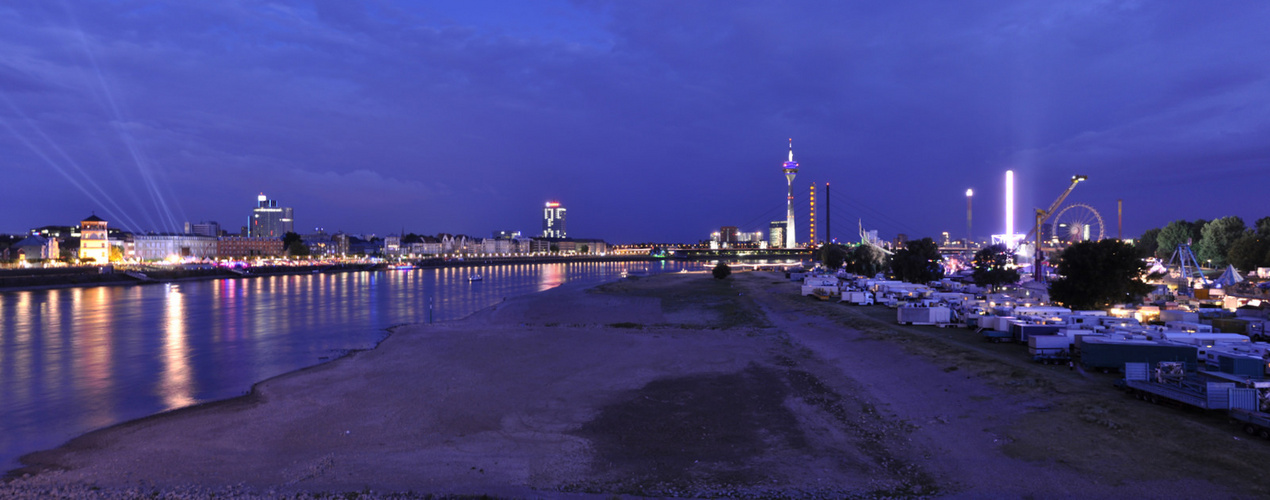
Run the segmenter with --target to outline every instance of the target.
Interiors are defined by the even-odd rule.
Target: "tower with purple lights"
[[[799,169],[799,164],[794,161],[792,147],[792,138],[789,139],[789,151],[788,160],[783,164],[782,169],[787,181],[787,214],[784,243],[784,248],[792,248],[796,246],[794,214],[792,188],[792,183]]]

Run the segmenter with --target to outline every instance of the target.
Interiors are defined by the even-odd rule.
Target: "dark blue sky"
[[[1117,199],[1124,199],[1126,237],[1174,220],[1240,215],[1248,222],[1270,213],[1270,4],[1259,2],[766,2],[488,1],[424,2],[118,2],[28,2],[0,7],[0,231],[19,232],[44,224],[72,224],[92,211],[129,230],[172,230],[185,221],[215,220],[232,231],[243,224],[260,191],[295,209],[298,230],[321,226],[329,231],[487,234],[499,228],[538,232],[542,202],[558,198],[568,207],[570,235],[614,241],[696,241],[725,224],[755,231],[782,217],[785,189],[780,169],[791,136],[802,170],[795,182],[800,224],[805,223],[807,184],[832,182],[834,235],[852,236],[859,218],[884,237],[965,234],[965,189],[975,189],[975,235],[1003,232],[1003,172],[1016,170],[1020,222],[1058,196],[1073,173],[1090,175],[1069,199],[1100,210],[1113,237]]]

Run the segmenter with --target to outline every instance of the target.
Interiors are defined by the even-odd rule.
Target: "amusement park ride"
[[[1086,204],[1073,204],[1059,210],[1060,206],[1079,183],[1088,179],[1086,175],[1072,175],[1070,186],[1046,209],[1036,209],[1035,219],[1036,224],[1023,239],[1028,240],[1034,237],[1034,280],[1044,281],[1043,267],[1040,263],[1044,260],[1045,252],[1059,249],[1062,245],[1082,241],[1103,239],[1105,230],[1101,217],[1096,210]],[[1046,247],[1042,238],[1042,227],[1054,215],[1053,236]],[[1066,234],[1059,235],[1060,228],[1065,230]],[[1095,237],[1093,229],[1097,229]]]

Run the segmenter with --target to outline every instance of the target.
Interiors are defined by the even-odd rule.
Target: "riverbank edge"
[[[286,378],[333,368],[341,361],[351,359],[360,353],[375,350],[402,328],[430,324],[425,322],[397,324],[384,329],[387,333],[370,347],[363,349],[350,349],[340,355],[309,366],[278,374],[253,383],[244,394],[164,411],[84,432],[52,448],[31,452],[18,457],[19,467],[0,473],[0,482],[7,483],[25,477],[63,470],[59,467],[51,467],[48,462],[38,460],[44,454],[57,454],[93,447],[92,440],[97,436],[121,429],[143,426],[160,419],[176,417],[188,412],[203,411],[228,410],[253,407],[262,403],[264,398],[259,389],[265,384]],[[494,310],[506,302],[505,297],[497,302],[460,318],[438,322],[446,324],[451,324],[468,321],[481,314]],[[585,284],[574,284],[582,291],[624,279],[619,276],[599,283]],[[542,293],[571,286],[566,282],[533,293]]]
[[[122,278],[118,280],[93,282],[65,282],[70,277],[63,275],[50,277],[47,284],[6,287],[0,287],[0,294],[13,292],[36,291],[59,289],[90,288],[109,286],[134,286],[232,279],[246,279],[275,276],[305,275],[318,273],[333,274],[353,272],[376,272],[389,270],[387,264],[352,265],[346,268],[334,268],[330,265],[316,265],[279,267],[269,267],[270,272],[240,274],[234,273],[166,279],[156,279],[145,281],[119,274]],[[436,261],[417,261],[415,269],[459,268],[504,265],[565,263],[620,262],[653,262],[667,260],[646,256],[598,256],[596,257],[549,257]]]

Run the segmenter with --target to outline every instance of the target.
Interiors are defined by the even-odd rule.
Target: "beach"
[[[797,296],[798,286],[776,273],[747,271],[719,281],[699,272],[631,278],[593,288],[566,286],[505,301],[462,320],[397,327],[377,348],[258,383],[247,396],[168,412],[85,434],[60,447],[28,455],[0,496],[40,498],[54,489],[89,498],[130,491],[183,492],[201,497],[230,492],[267,497],[363,492],[369,496],[482,495],[511,498],[612,497],[886,498],[897,497],[1171,498],[1265,496],[1270,490],[1255,479],[1270,443],[1244,438],[1235,426],[1126,398],[1110,388],[1112,378],[1028,363],[1016,352],[971,343],[972,331],[896,326],[884,307],[858,308]]]

